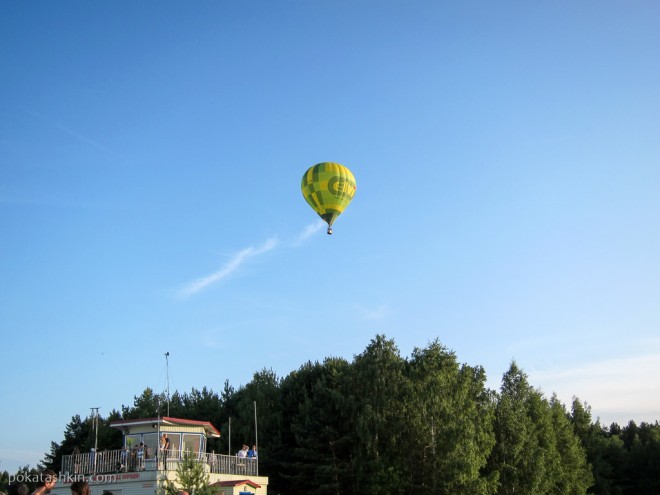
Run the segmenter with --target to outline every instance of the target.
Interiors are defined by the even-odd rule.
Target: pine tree
[[[353,450],[355,480],[354,493],[375,494],[398,494],[404,492],[409,481],[403,479],[404,471],[401,458],[409,453],[403,450],[401,441],[405,431],[406,418],[401,397],[408,385],[404,376],[405,362],[393,340],[388,340],[382,335],[377,335],[363,353],[356,357],[351,367],[350,388],[350,400],[355,406],[352,412],[352,423],[355,429],[356,441]]]
[[[579,495],[587,493],[587,489],[593,485],[594,479],[590,466],[587,462],[587,455],[579,436],[575,432],[565,408],[554,394],[550,401],[550,405],[552,417],[552,424],[556,448],[559,454],[559,461],[554,477],[555,488],[552,494]]]
[[[424,349],[415,349],[407,373],[412,395],[402,398],[407,404],[406,413],[409,429],[405,435],[408,471],[412,489],[431,494],[491,494],[496,490],[496,476],[481,476],[495,442],[492,426],[494,408],[491,394],[485,388],[485,374],[483,369],[459,365],[454,354],[435,341]]]
[[[197,459],[191,452],[186,451],[183,456],[177,467],[175,476],[177,481],[166,480],[162,495],[177,495],[181,491],[185,491],[190,495],[212,495],[213,490],[209,485],[209,476],[205,469],[205,464]]]
[[[532,494],[537,495],[550,494],[553,486],[552,476],[559,461],[559,456],[553,444],[552,426],[548,406],[541,393],[530,386],[527,380],[527,375],[512,361],[510,368],[504,375],[495,414],[495,431],[497,442],[490,459],[490,470],[499,473],[499,484],[498,495]]]

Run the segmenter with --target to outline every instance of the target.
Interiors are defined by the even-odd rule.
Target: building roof
[[[233,487],[244,484],[256,489],[261,487],[260,485],[248,479],[243,480],[237,480],[219,481],[211,484],[208,486],[217,487]]]
[[[151,425],[156,429],[159,425],[174,426],[180,425],[185,426],[199,426],[203,427],[207,436],[212,437],[220,437],[220,433],[210,422],[185,419],[168,417],[154,417],[150,418],[146,418],[111,421],[110,426],[114,428],[121,429],[127,428],[131,426],[136,426]]]

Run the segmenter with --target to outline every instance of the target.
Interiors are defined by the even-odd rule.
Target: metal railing
[[[181,452],[177,451],[170,451],[163,455],[161,450],[161,460],[158,456],[138,455],[135,451],[121,450],[115,450],[66,455],[62,457],[61,473],[71,475],[91,475],[96,474],[164,470],[176,470],[182,457]],[[199,452],[191,452],[194,458],[206,464],[208,472],[213,473],[258,476],[258,459],[218,454]]]
[[[205,461],[209,467],[211,473],[230,474],[237,474],[251,476],[258,476],[258,460],[259,459],[217,454],[206,454],[206,458]]]

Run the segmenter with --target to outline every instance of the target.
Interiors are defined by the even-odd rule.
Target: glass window
[[[170,441],[170,451],[168,457],[173,458],[178,458],[180,450],[181,442],[181,434],[175,433],[168,433],[168,437]]]
[[[125,446],[130,449],[131,448],[135,447],[137,445],[141,442],[141,435],[137,434],[133,434],[131,435],[126,435],[125,438]]]
[[[158,446],[158,433],[150,433],[144,434],[142,440],[147,448],[147,458],[154,458],[157,452]]]
[[[184,451],[190,451],[196,454],[200,452],[200,434],[183,434],[183,443]]]

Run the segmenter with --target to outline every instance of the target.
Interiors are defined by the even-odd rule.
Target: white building
[[[118,450],[93,452],[63,456],[59,482],[51,493],[55,495],[71,495],[70,486],[73,481],[87,480],[94,495],[161,495],[167,479],[176,483],[176,469],[185,452],[204,464],[210,482],[218,495],[267,495],[268,477],[259,475],[259,463],[257,458],[245,458],[206,452],[207,439],[221,436],[218,430],[209,422],[164,417],[117,421],[111,423],[111,427],[119,429],[123,432],[123,448]],[[159,440],[165,433],[171,444],[166,453],[159,449]]]

